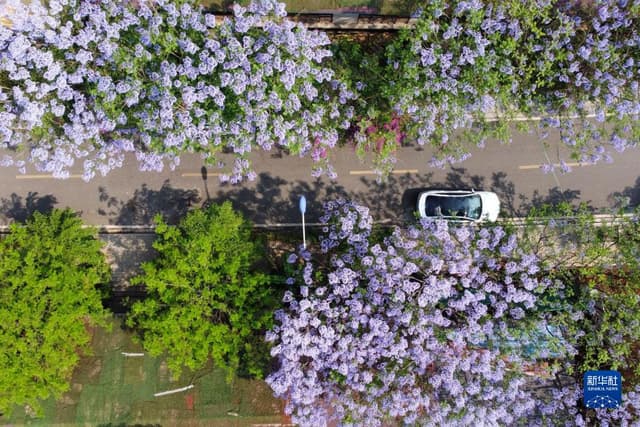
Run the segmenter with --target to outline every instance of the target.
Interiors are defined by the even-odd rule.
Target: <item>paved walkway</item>
[[[114,287],[114,291],[120,292],[129,287],[129,279],[137,274],[141,272],[141,264],[154,258],[155,252],[152,245],[156,235],[152,233],[138,234],[100,234],[99,238],[105,242],[104,251],[112,267],[112,282]]]
[[[144,262],[152,260],[156,254],[152,246],[156,234],[150,233],[137,233],[135,234],[100,234],[99,238],[106,243],[103,249],[108,261],[111,265],[112,274],[111,285],[111,298],[105,302],[107,308],[118,315],[127,312],[125,303],[128,298],[139,298],[145,295],[143,287],[130,285],[130,279],[142,272],[141,266]]]

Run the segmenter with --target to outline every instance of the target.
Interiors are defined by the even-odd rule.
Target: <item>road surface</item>
[[[460,164],[442,169],[435,169],[428,166],[433,151],[428,148],[404,147],[399,152],[395,171],[385,183],[377,183],[369,162],[359,162],[351,148],[342,148],[333,153],[333,163],[338,174],[337,180],[311,178],[311,159],[263,152],[254,153],[252,159],[258,178],[254,181],[233,185],[219,183],[218,170],[206,169],[197,155],[184,156],[180,167],[174,171],[154,172],[139,172],[135,160],[130,158],[123,168],[112,172],[106,177],[97,177],[87,184],[76,175],[66,180],[53,179],[32,169],[22,176],[13,168],[0,168],[0,223],[23,219],[33,211],[67,206],[80,212],[85,222],[95,225],[118,224],[151,224],[154,215],[161,212],[169,222],[175,222],[190,208],[207,201],[218,202],[228,200],[257,224],[299,223],[298,200],[303,193],[307,199],[307,222],[317,221],[323,200],[340,197],[352,198],[370,207],[375,219],[395,221],[412,212],[418,188],[485,189],[495,191],[500,196],[504,216],[521,216],[531,207],[547,202],[586,202],[596,210],[606,211],[615,205],[616,196],[626,196],[632,205],[640,204],[640,150],[631,149],[621,154],[614,153],[614,163],[573,167],[573,172],[566,174],[543,174],[538,165],[549,161],[557,162],[559,154],[569,158],[556,142],[545,148],[534,135],[515,134],[511,146],[488,142],[486,149],[473,149],[471,158]]]

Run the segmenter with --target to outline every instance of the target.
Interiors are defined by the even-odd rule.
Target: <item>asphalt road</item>
[[[184,156],[180,167],[173,171],[167,169],[162,173],[138,171],[135,159],[130,159],[122,169],[111,172],[107,177],[98,177],[87,183],[78,178],[56,180],[31,169],[24,175],[18,174],[14,168],[0,168],[0,223],[23,219],[33,211],[67,206],[80,212],[86,222],[94,225],[117,224],[150,224],[154,215],[160,213],[173,223],[190,208],[208,201],[217,202],[229,200],[257,224],[299,223],[298,200],[303,193],[307,199],[307,223],[317,221],[322,202],[330,198],[345,197],[357,200],[370,207],[375,219],[396,221],[412,212],[418,189],[425,188],[485,189],[495,191],[500,196],[504,216],[521,216],[531,207],[547,202],[586,202],[598,211],[606,211],[614,206],[616,196],[627,196],[632,206],[640,204],[640,150],[632,149],[620,154],[614,153],[614,163],[574,167],[570,174],[543,174],[538,166],[549,159],[557,163],[559,154],[567,159],[568,155],[553,141],[546,149],[534,135],[515,134],[513,144],[504,146],[489,142],[486,148],[473,150],[471,158],[460,164],[440,170],[429,167],[432,150],[413,147],[402,148],[399,152],[395,171],[385,183],[377,183],[369,162],[359,162],[351,148],[343,148],[333,154],[333,163],[339,176],[334,182],[326,178],[316,179],[311,177],[311,160],[272,153],[254,153],[252,158],[258,177],[255,181],[233,185],[220,183],[215,170],[209,169],[203,175],[203,164],[198,156]],[[552,135],[550,142],[558,139]]]

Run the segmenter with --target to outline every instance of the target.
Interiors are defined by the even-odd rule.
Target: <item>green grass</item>
[[[59,425],[110,426],[122,426],[134,424],[171,426],[175,425],[214,426],[243,426],[258,423],[276,423],[283,422],[281,401],[274,399],[268,386],[262,381],[235,378],[231,385],[225,382],[225,374],[212,366],[197,372],[185,372],[178,380],[172,380],[164,360],[146,355],[142,357],[123,357],[122,352],[136,353],[143,352],[140,346],[131,340],[131,334],[120,328],[120,320],[114,319],[111,333],[101,329],[95,329],[93,340],[93,355],[81,359],[80,365],[74,372],[71,388],[58,402],[51,399],[44,402],[44,411],[42,418],[33,418],[25,414],[24,408],[17,408],[10,419],[0,417],[0,425],[22,425],[45,426]],[[195,387],[185,392],[154,398],[154,393],[184,387],[192,382]]]

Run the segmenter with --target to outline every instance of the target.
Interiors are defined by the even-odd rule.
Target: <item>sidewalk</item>
[[[155,251],[152,246],[155,237],[155,233],[134,233],[132,234],[99,234],[99,238],[106,243],[102,250],[106,256],[107,260],[111,266],[112,274],[111,284],[112,288],[112,295],[107,304],[109,309],[115,313],[122,313],[126,311],[123,305],[124,299],[127,297],[135,298],[144,296],[144,291],[142,287],[130,285],[130,278],[142,272],[141,267],[142,263],[153,259],[155,255]]]

